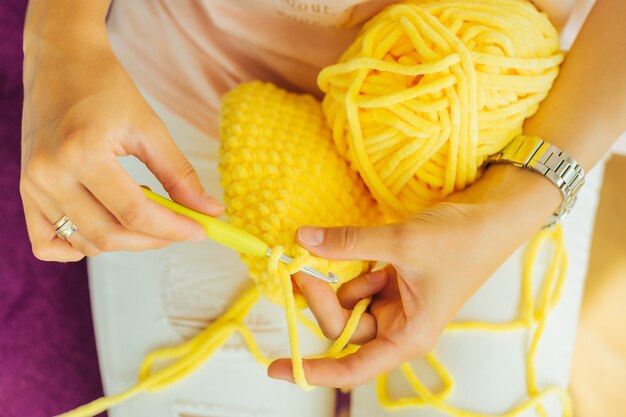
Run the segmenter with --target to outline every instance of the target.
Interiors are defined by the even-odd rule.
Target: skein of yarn
[[[318,85],[325,93],[323,109],[338,150],[362,177],[389,220],[405,217],[429,206],[451,193],[465,188],[480,176],[480,167],[488,156],[497,152],[521,132],[524,120],[535,112],[540,101],[544,99],[557,75],[563,56],[559,49],[558,34],[546,16],[525,0],[419,0],[391,6],[370,20],[337,64],[325,68],[319,74]]]

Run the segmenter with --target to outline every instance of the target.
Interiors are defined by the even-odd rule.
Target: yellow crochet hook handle
[[[206,236],[213,240],[239,252],[260,257],[265,257],[269,248],[267,244],[257,237],[242,229],[204,214],[192,210],[145,188],[141,187],[148,198],[178,214],[188,217],[200,223],[204,226]]]

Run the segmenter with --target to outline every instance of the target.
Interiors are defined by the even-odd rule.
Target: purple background
[[[93,331],[85,263],[64,264],[40,262],[32,255],[25,224],[19,192],[20,131],[22,96],[22,31],[27,0],[0,0],[0,188],[2,192],[0,208],[1,231],[0,236],[0,415],[6,417],[48,417],[66,411],[102,395]]]

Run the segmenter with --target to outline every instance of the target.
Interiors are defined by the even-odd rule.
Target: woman
[[[97,330],[104,373],[118,365],[128,375],[148,349],[187,336],[198,320],[215,317],[246,284],[241,265],[211,243],[167,247],[173,242],[197,242],[203,239],[202,227],[147,200],[133,179],[156,188],[160,183],[171,198],[193,209],[218,217],[223,211],[214,169],[217,145],[202,138],[216,138],[219,96],[238,83],[253,79],[267,80],[289,89],[317,94],[313,81],[320,68],[336,61],[364,20],[394,1],[305,2],[296,0],[249,2],[208,1],[199,3],[116,2],[109,12],[110,1],[84,2],[69,0],[52,3],[33,0],[29,7],[25,37],[22,197],[34,254],[43,260],[72,261],[112,251],[90,263],[94,278],[116,271],[116,277],[138,277],[122,291],[129,293],[147,291],[139,306],[115,296],[120,319],[149,310],[167,317],[168,336],[150,336],[149,347],[140,343],[150,332],[125,331],[121,325],[110,335],[118,345],[137,336],[126,361],[102,350],[106,331]],[[359,342],[369,342],[358,353],[341,360],[310,360],[305,367],[310,384],[331,387],[353,387],[432,349],[445,326],[506,259],[519,259],[517,248],[534,234],[561,203],[561,193],[542,176],[507,165],[495,165],[472,186],[404,222],[380,228],[300,228],[298,241],[312,252],[326,258],[385,260],[395,266],[386,273],[364,275],[345,287],[338,298],[317,282],[298,276],[297,281],[323,330],[330,337],[337,336],[355,299],[373,294],[386,301],[356,333]],[[623,18],[626,14],[624,1],[599,0],[570,52],[551,93],[525,127],[525,133],[546,139],[575,158],[587,172],[596,165],[626,126],[626,82],[621,75],[626,50]],[[569,2],[544,1],[537,5],[552,13],[554,23],[563,24]],[[275,403],[288,396],[283,386],[267,384],[259,403]],[[78,228],[65,240],[58,238],[53,224],[66,215]],[[279,359],[267,370],[272,378],[291,380],[289,362]],[[269,414],[289,413],[309,397],[288,391],[293,397]],[[127,155],[136,156],[159,182],[131,163],[124,170],[115,158]],[[572,229],[588,240],[593,209]],[[568,248],[581,255],[577,275],[584,274],[585,251],[570,238]],[[474,405],[486,412],[508,406],[484,399]],[[111,375],[108,391],[117,392],[129,383]],[[331,412],[328,390],[316,393],[326,413]],[[96,293],[103,292],[114,278],[92,280]],[[189,295],[199,288],[207,290],[194,308]],[[95,300],[96,317],[114,310]],[[372,407],[361,406],[357,389],[355,415],[366,413]],[[207,257],[212,257],[213,278],[204,276]],[[174,268],[186,265],[186,273],[164,272],[167,265]],[[116,252],[161,249],[157,252],[129,255]],[[269,307],[258,316],[273,323]],[[160,267],[148,272],[145,266],[158,261]],[[576,307],[571,307],[568,324],[574,321]],[[596,197],[592,191],[586,198],[591,206]],[[218,284],[216,278],[240,277]],[[272,350],[271,339],[263,347]],[[576,295],[568,303],[576,305]]]

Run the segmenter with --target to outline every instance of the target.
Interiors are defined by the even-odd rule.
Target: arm
[[[598,0],[575,41],[548,96],[541,104],[537,112],[526,121],[524,128],[526,134],[539,136],[573,156],[587,172],[608,152],[612,145],[626,129],[626,78],[624,74],[626,66],[626,2],[618,0]],[[524,210],[511,207],[516,218],[529,216],[536,217],[540,226],[560,203],[562,198],[557,189],[546,179],[537,174],[506,165],[489,167],[482,179],[460,195],[449,196],[451,201],[482,201],[486,198],[492,200],[489,195],[499,195],[503,193],[513,199]],[[501,196],[494,200],[498,205]]]
[[[221,213],[220,204],[205,194],[193,168],[174,143],[162,122],[150,108],[113,52],[108,40],[105,21],[111,0],[88,1],[74,0],[32,0],[29,5],[24,34],[24,98],[22,132],[22,167],[20,187],[29,235],[35,256],[43,260],[73,261],[105,251],[118,250],[142,250],[161,247],[174,241],[201,240],[204,234],[202,226],[151,202],[117,162],[117,157],[132,155],[144,162],[174,199],[199,211],[214,215]],[[66,214],[79,229],[66,240],[58,239],[52,224]]]
[[[626,67],[626,2],[619,0],[598,0],[587,19],[565,60],[560,73],[549,95],[534,116],[528,119],[525,125],[525,133],[539,136],[561,148],[574,157],[587,171],[608,152],[612,144],[626,128],[626,79],[624,75]]]
[[[24,34],[24,42],[25,50],[30,50],[38,40],[47,39],[69,39],[68,35],[75,35],[85,39],[90,39],[103,42],[106,37],[105,19],[112,0],[95,0],[88,2],[73,0],[57,1],[31,0],[28,5]]]
[[[360,298],[374,296],[369,311],[363,317],[351,341],[363,345],[357,353],[338,359],[305,359],[305,371],[310,384],[339,387],[354,387],[400,364],[429,352],[434,346],[443,329],[463,305],[508,256],[539,229],[561,201],[561,195],[554,185],[540,175],[508,165],[494,165],[472,186],[417,214],[405,221],[380,227],[299,228],[298,241],[313,253],[325,258],[379,260],[391,265],[381,272],[365,274],[343,285],[336,295],[326,284],[299,274],[294,277],[325,334],[332,339],[339,335],[351,310]],[[526,123],[526,133],[541,136],[569,153],[588,170],[604,155],[620,133],[626,128],[626,81],[622,68],[626,61],[626,1],[599,0],[567,58],[554,88],[534,117]],[[293,381],[290,360],[280,359],[269,365],[268,374],[275,378]]]

